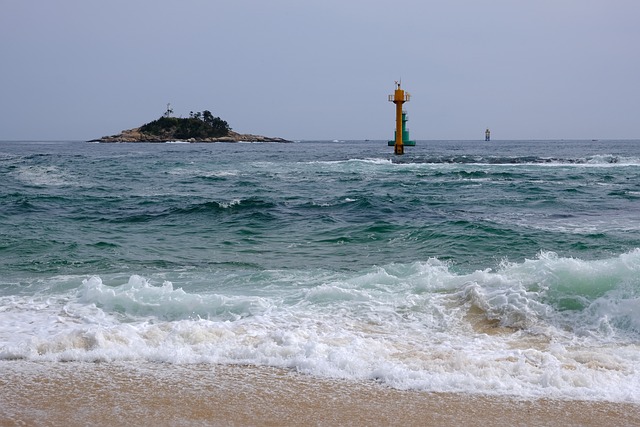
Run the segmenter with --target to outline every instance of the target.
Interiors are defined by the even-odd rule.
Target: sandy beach
[[[521,400],[460,394],[439,394],[389,389],[372,382],[355,382],[319,379],[280,369],[246,366],[183,365],[142,363],[40,363],[12,361],[0,363],[0,426],[38,425],[43,426],[127,425],[182,426],[283,426],[387,425],[444,426],[473,425],[510,426],[516,425],[539,426],[623,426],[640,425],[640,405],[600,402],[543,400]]]

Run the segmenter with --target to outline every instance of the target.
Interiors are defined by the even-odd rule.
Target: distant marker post
[[[396,88],[393,95],[389,95],[389,101],[394,103],[396,107],[396,126],[394,146],[394,152],[396,155],[400,155],[404,154],[404,150],[403,135],[404,131],[403,127],[403,103],[410,101],[410,94],[401,89],[401,83],[396,80]]]

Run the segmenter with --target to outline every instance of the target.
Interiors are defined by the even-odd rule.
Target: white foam
[[[241,204],[242,201],[243,200],[235,198],[237,199],[233,199],[227,202],[219,202],[219,206],[223,208],[228,208]]]
[[[454,273],[449,264],[437,260],[375,267],[360,274],[264,271],[254,288],[232,288],[227,292],[190,292],[169,282],[133,275],[126,282],[107,284],[98,276],[89,277],[72,292],[48,297],[19,296],[3,297],[0,301],[0,359],[109,361],[146,360],[173,363],[209,363],[256,364],[290,368],[313,375],[359,380],[375,380],[396,388],[501,395],[640,402],[637,392],[640,381],[640,306],[639,297],[640,249],[611,259],[588,261],[560,257],[548,251],[534,259],[464,274]],[[582,308],[562,309],[564,299],[574,296],[583,297]]]
[[[71,174],[55,166],[22,166],[14,173],[19,180],[27,184],[38,186],[50,186],[55,187],[59,186],[76,185],[78,184],[78,179]]]
[[[239,170],[207,170],[180,168],[175,168],[168,171],[169,174],[179,176],[195,177],[216,178],[234,177],[239,175]]]

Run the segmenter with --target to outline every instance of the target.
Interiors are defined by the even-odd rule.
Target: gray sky
[[[187,117],[190,111],[208,110],[227,121],[235,131],[296,139],[391,139],[394,131],[394,105],[386,100],[398,78],[412,97],[407,106],[412,139],[483,139],[485,127],[491,128],[493,139],[591,139],[640,138],[640,0],[227,0],[0,0],[0,139],[89,139],[121,132],[158,118],[170,102],[177,116]]]

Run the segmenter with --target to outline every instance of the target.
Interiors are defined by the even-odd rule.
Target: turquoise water
[[[439,391],[636,401],[640,375],[640,141],[420,141],[397,158],[384,141],[307,141],[285,144],[100,144],[59,140],[55,142],[0,142],[0,364],[18,360],[145,360],[175,363],[245,363],[287,367],[313,375],[355,379],[374,379],[394,387]]]

